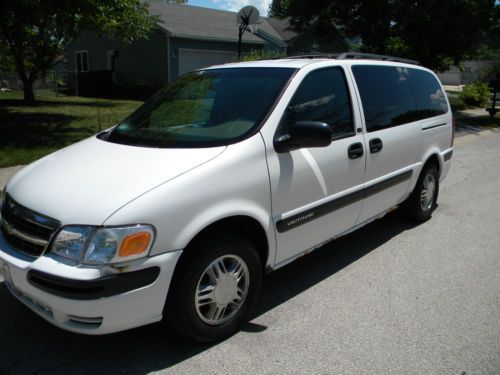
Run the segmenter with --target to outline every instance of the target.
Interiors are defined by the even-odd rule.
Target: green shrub
[[[478,82],[473,84],[464,86],[461,93],[460,92],[460,97],[466,105],[477,106],[485,106],[490,99],[490,89],[486,83]]]
[[[462,110],[466,109],[467,107],[461,97],[457,95],[451,96],[449,94],[448,98],[450,105],[453,111]]]
[[[248,53],[244,54],[240,60],[241,61],[253,61],[257,60],[274,59],[279,58],[285,56],[285,53],[283,52],[271,50],[259,49],[261,50],[253,50]]]

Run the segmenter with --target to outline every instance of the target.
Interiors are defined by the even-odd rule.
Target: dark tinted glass
[[[299,121],[318,121],[328,123],[332,128],[334,137],[340,136],[353,133],[353,124],[350,100],[345,79],[343,70],[340,68],[329,68],[315,71],[306,76],[297,90],[287,110],[286,121],[287,126],[291,126]]]
[[[106,139],[111,142],[138,146],[159,147],[206,147],[233,143],[252,133],[260,124],[279,96],[281,91],[296,69],[288,68],[230,68],[195,72],[184,75],[161,91],[137,110],[114,129]]]
[[[406,68],[385,66],[353,66],[352,69],[359,89],[364,111],[366,125],[368,131],[374,131],[411,122],[417,120],[416,113],[416,104],[408,80]]]
[[[421,119],[443,114],[448,112],[448,105],[444,93],[435,77],[426,71],[415,69],[408,69],[408,78],[414,94],[417,106],[418,116]]]

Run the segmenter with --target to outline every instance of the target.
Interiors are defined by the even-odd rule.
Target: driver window
[[[351,106],[344,74],[340,67],[322,69],[312,72],[304,78],[291,101],[286,112],[286,126],[289,127],[299,121],[318,121],[326,123],[332,128],[333,138],[348,136],[354,134]]]

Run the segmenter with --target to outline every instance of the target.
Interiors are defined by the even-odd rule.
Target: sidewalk
[[[0,171],[0,190],[3,190],[4,187],[12,176],[24,167],[25,166],[13,166],[15,167],[1,168]]]
[[[455,137],[455,144],[458,145],[471,141],[478,137],[487,137],[492,133],[496,133],[500,132],[500,127],[488,126],[476,126],[471,124],[471,119],[476,119],[479,117],[483,117],[488,116],[488,112],[483,108],[477,108],[473,109],[470,109],[453,112],[456,124]]]

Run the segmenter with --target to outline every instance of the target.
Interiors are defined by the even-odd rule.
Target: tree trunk
[[[33,88],[33,82],[29,80],[22,80],[23,84],[24,99],[24,103],[32,105],[35,103],[35,98]]]

